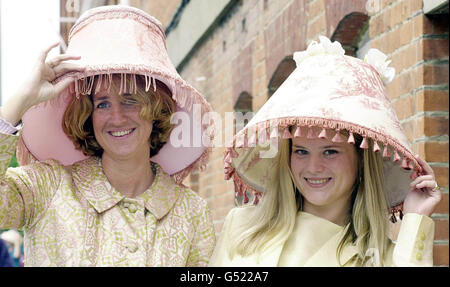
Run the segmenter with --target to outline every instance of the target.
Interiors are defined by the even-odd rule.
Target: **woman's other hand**
[[[0,116],[5,120],[15,125],[19,122],[27,110],[33,106],[46,101],[55,97],[61,93],[65,89],[76,79],[72,77],[68,77],[53,85],[52,81],[65,73],[83,71],[84,67],[78,65],[73,63],[67,63],[68,60],[80,60],[80,56],[61,54],[51,59],[47,59],[48,54],[51,50],[59,45],[59,42],[53,44],[42,51],[39,55],[36,63],[29,74],[25,76],[25,80],[22,85],[15,94],[8,101],[5,105],[1,107]]]
[[[404,202],[403,209],[404,213],[416,213],[428,216],[431,216],[435,208],[441,199],[442,194],[439,188],[435,179],[434,173],[432,169],[429,164],[416,155],[416,159],[423,168],[423,174],[417,177],[410,185],[410,191],[407,196]]]

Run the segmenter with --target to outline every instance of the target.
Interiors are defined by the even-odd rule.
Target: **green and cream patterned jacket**
[[[25,266],[207,266],[215,244],[215,234],[209,209],[205,201],[191,190],[175,183],[176,182],[158,166],[154,183],[147,191],[135,198],[126,198],[111,186],[103,172],[99,158],[93,157],[66,167],[53,160],[17,168],[7,168],[14,153],[18,136],[0,134],[0,228],[24,229],[25,233],[24,243],[25,255]]]

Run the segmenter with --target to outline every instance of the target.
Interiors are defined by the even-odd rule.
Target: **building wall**
[[[67,18],[67,21],[62,21],[60,27],[61,35],[67,44],[68,35],[72,26],[76,20],[82,13],[88,9],[100,6],[109,5],[126,4],[130,6],[138,8],[145,11],[159,20],[165,30],[173,17],[178,7],[182,1],[178,0],[153,1],[143,0],[130,0],[126,1],[114,0],[60,0],[60,16]]]
[[[424,15],[422,8],[422,1],[403,0],[405,1],[391,1],[382,4],[379,11],[370,19],[370,34],[372,47],[385,51],[392,60],[392,65],[396,70],[396,76],[391,84],[387,88],[388,93],[407,136],[411,143],[413,151],[418,154],[431,165],[435,173],[438,183],[444,190],[443,198],[432,217],[436,224],[434,253],[435,265],[448,265],[449,213],[448,190],[448,132],[449,128],[448,115],[449,100],[448,87],[448,61],[449,57],[448,30],[448,15]]]
[[[345,47],[349,55],[355,51],[364,31],[368,31],[368,47],[377,48],[387,54],[396,70],[396,76],[387,90],[414,151],[430,163],[444,192],[443,199],[432,216],[436,223],[436,231],[434,251],[436,265],[448,265],[448,97],[448,14],[430,16],[424,14],[421,0],[370,0],[373,6],[366,6],[367,0],[334,1],[330,0],[283,0],[271,1],[246,0],[237,2],[216,26],[179,69],[182,76],[202,93],[212,105],[213,109],[224,117],[226,112],[232,112],[238,98],[244,92],[252,96],[253,111],[257,111],[270,96],[268,88],[272,78],[280,77],[280,63],[291,57],[294,51],[305,49],[311,40],[317,40],[320,34],[347,42]],[[208,168],[202,172],[195,172],[185,182],[207,200],[211,208],[216,231],[219,236],[225,215],[235,205],[232,181],[224,181],[223,166],[224,147],[214,148]]]
[[[166,29],[171,20],[180,4],[181,4],[182,0],[168,0],[160,1],[138,0],[130,0],[130,6],[136,7],[145,11],[159,20],[162,24],[164,30]]]
[[[448,265],[449,213],[448,190],[448,133],[449,129],[448,114],[449,103],[448,82],[448,62],[449,56],[448,27],[448,15],[424,15],[422,1],[405,0],[383,2],[379,11],[370,20],[370,34],[372,47],[385,51],[392,60],[392,65],[396,70],[396,76],[391,84],[387,88],[388,93],[407,136],[412,144],[412,149],[430,164],[435,173],[438,183],[444,190],[443,198],[432,217],[436,222],[434,254],[435,265]]]
[[[396,70],[396,76],[387,90],[414,151],[430,163],[444,192],[443,198],[432,217],[436,223],[434,252],[435,264],[448,266],[448,217],[449,211],[448,188],[448,21],[446,15],[424,15],[422,0],[369,0],[373,5],[367,11],[367,0],[239,0],[220,18],[183,62],[183,66],[178,68],[182,76],[203,94],[224,120],[227,112],[233,112],[240,95],[245,94],[251,97],[252,110],[256,112],[294,67],[292,63],[292,55],[294,51],[306,49],[308,43],[321,35],[325,35],[343,43],[348,54],[354,55],[364,30],[368,31],[368,46],[379,49],[387,54]],[[217,234],[220,235],[224,218],[230,209],[235,206],[232,181],[224,181],[223,162],[225,139],[225,125],[223,121],[221,147],[214,148],[207,169],[202,172],[195,171],[184,182],[207,200],[211,210]],[[169,26],[182,0],[159,1],[129,0],[130,5],[144,10],[159,19],[165,28]],[[66,0],[61,0],[61,16],[78,18],[79,13],[65,10]],[[61,23],[61,32],[65,40],[72,23]],[[121,1],[107,0],[104,4],[116,4]]]

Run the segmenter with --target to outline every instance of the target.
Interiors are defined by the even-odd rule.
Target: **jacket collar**
[[[340,263],[336,256],[336,251],[340,242],[342,238],[343,233],[338,233],[325,243],[320,250],[305,263],[304,267],[311,266],[317,267],[324,266],[351,266],[352,264],[351,262],[355,257],[358,253],[357,247],[353,244],[349,244],[345,245],[340,256]],[[329,260],[324,260],[325,258],[329,258]]]
[[[145,192],[138,197],[144,199],[144,204],[147,210],[148,210],[158,219],[160,219],[166,215],[173,207],[179,196],[180,192],[180,185],[176,184],[174,180],[165,172],[164,172],[160,166],[155,163],[153,163],[156,168],[156,175],[151,187]]]
[[[246,257],[242,257],[239,255],[234,255],[239,259],[229,259],[233,266],[248,266],[269,267],[278,266],[283,251],[287,252],[286,248],[287,241],[275,243],[269,248],[261,253],[256,253]],[[317,267],[321,266],[325,267],[336,266],[340,266],[336,256],[336,251],[345,229],[340,230],[336,228],[334,233],[329,236],[320,247],[317,252],[307,259],[303,266],[313,267]],[[340,258],[340,264],[343,266],[353,266],[353,260],[358,252],[358,250],[356,246],[352,244],[346,244],[343,249]],[[297,221],[302,216],[307,216],[315,218],[316,222],[311,222],[311,224],[318,224],[317,219],[324,223],[327,220],[318,218],[314,216],[303,213],[304,214],[298,214]],[[290,252],[300,252],[304,246],[298,246],[293,248],[295,251],[290,250]],[[298,243],[297,239],[292,241],[293,242]],[[329,223],[329,226],[333,226],[334,224]],[[238,220],[235,216],[233,220]],[[227,237],[227,241],[232,240]],[[295,236],[295,234],[291,234],[291,236]],[[245,209],[239,209],[245,211]]]
[[[75,185],[85,198],[94,208],[99,214],[110,209],[124,199],[125,197],[111,185],[103,171],[100,158],[93,156],[76,163],[72,167],[72,175]],[[172,208],[178,198],[180,191],[180,186],[175,183],[173,179],[156,164],[152,163],[155,170],[155,178],[151,186],[142,194],[136,198],[142,199],[147,210],[151,212],[157,219],[164,217]]]

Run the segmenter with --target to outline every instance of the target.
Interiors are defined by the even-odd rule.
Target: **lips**
[[[117,131],[113,131],[107,132],[111,135],[115,137],[123,137],[132,133],[135,129],[136,128],[134,128],[130,129]]]
[[[328,178],[304,178],[304,179],[309,186],[314,187],[321,187],[325,186],[328,182],[330,182],[332,178],[330,177]]]

